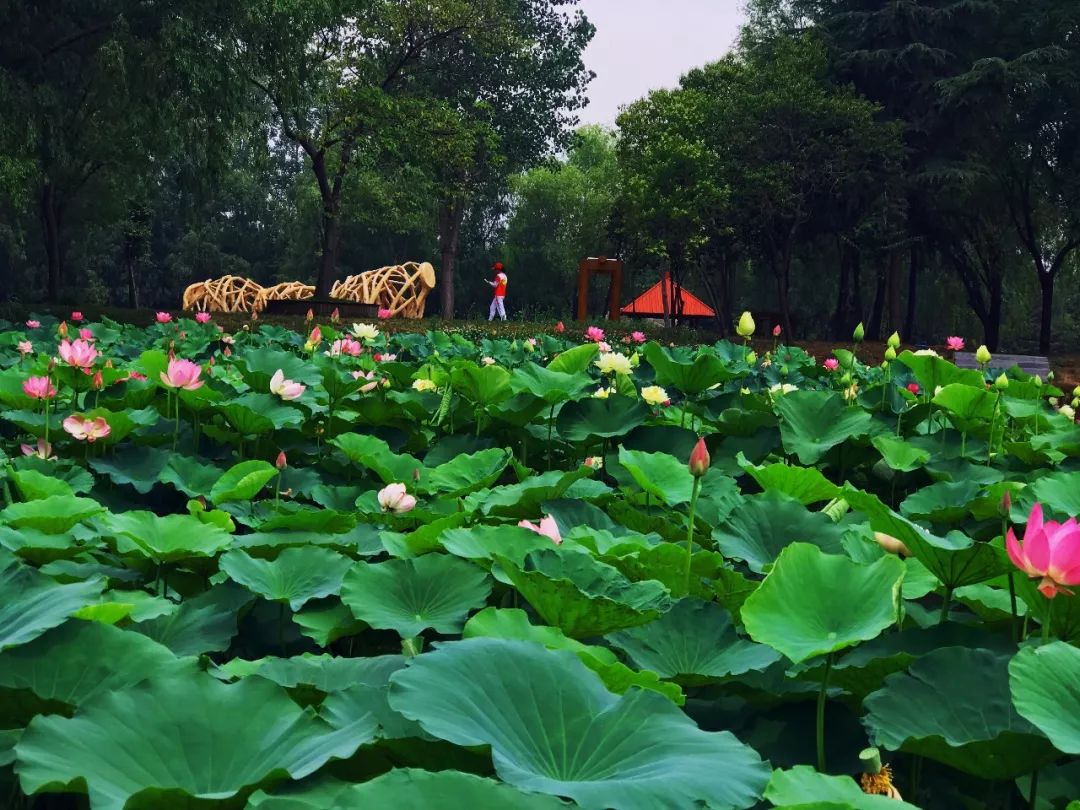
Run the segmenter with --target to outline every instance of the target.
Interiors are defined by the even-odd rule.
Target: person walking
[[[489,321],[493,320],[497,313],[503,322],[507,320],[504,301],[508,281],[502,262],[496,262],[493,267],[496,272],[495,279],[486,282],[494,288],[494,295],[489,312]]]

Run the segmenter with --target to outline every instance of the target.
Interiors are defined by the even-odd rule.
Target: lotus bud
[[[859,343],[863,342],[865,335],[865,328],[863,323],[859,322],[854,331],[852,336],[855,343]]]
[[[414,468],[412,476],[414,483],[418,483],[420,480],[420,468]]]
[[[68,335],[68,327],[66,321],[62,321],[58,327],[58,333],[61,339],[67,339]]]
[[[750,311],[744,311],[741,315],[737,324],[736,329],[737,334],[745,339],[752,337],[756,329],[756,325]]]
[[[1080,385],[1079,385],[1074,388],[1072,393],[1074,397],[1079,398],[1080,398]]]
[[[898,332],[894,331],[887,340],[887,346],[895,350],[900,347],[901,343],[901,339]]]
[[[991,362],[992,356],[986,345],[980,345],[976,352],[976,361],[981,365],[985,366]]]
[[[305,318],[305,324],[311,324],[314,319],[314,315],[313,311],[310,307],[307,311]]]
[[[710,466],[710,456],[703,438],[700,437],[690,456],[689,463],[689,470],[694,477],[700,477],[704,475]]]
[[[751,351],[746,355],[746,360],[749,365],[754,365],[757,361],[757,356],[755,352]]]
[[[778,337],[782,334],[782,330],[780,325],[775,325],[773,328],[772,333],[774,337]]]
[[[890,345],[886,350],[884,356],[885,360],[890,362],[896,360],[897,356],[895,349]]]
[[[1047,376],[1047,381],[1051,383],[1053,383],[1055,379],[1055,374],[1053,370],[1049,370]]]
[[[114,366],[113,367],[113,362],[111,359],[107,359],[104,365],[104,367],[108,369],[112,369]]]
[[[97,370],[93,375],[92,384],[94,389],[100,391],[104,387],[103,376],[101,370]]]
[[[875,532],[874,535],[875,540],[884,551],[906,557],[911,555],[910,551],[904,543],[899,539],[880,532]]]
[[[1043,381],[1041,377],[1037,374],[1032,376],[1032,381],[1036,386],[1040,387],[1043,385]]]
[[[335,308],[331,314],[331,322],[335,324],[340,323],[340,315],[339,308],[335,307]]]
[[[994,385],[998,390],[1006,390],[1009,386],[1009,381],[1006,375],[1003,373],[995,380]]]
[[[285,452],[283,450],[279,452],[276,460],[275,465],[278,470],[284,470],[287,466],[287,460]]]

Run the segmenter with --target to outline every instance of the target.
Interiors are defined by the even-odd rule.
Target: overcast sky
[[[734,41],[742,15],[743,0],[580,0],[580,7],[596,28],[596,34],[584,56],[585,65],[597,74],[587,91],[591,103],[579,113],[583,123],[613,124],[621,106],[630,103],[655,88],[676,86],[679,76],[691,68],[723,56]]]

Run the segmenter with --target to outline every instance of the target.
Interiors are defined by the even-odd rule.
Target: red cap
[[[497,271],[501,271],[505,268],[501,262],[496,262],[494,265],[494,269]]]

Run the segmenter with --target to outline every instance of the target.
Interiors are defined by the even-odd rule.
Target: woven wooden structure
[[[331,297],[376,305],[391,312],[392,316],[418,319],[423,317],[427,297],[436,284],[435,271],[430,263],[407,262],[401,265],[388,266],[351,276],[335,284],[331,293]]]
[[[183,297],[183,309],[216,312],[251,312],[256,300],[263,289],[259,284],[239,276],[228,275],[217,279],[212,279],[190,285],[185,291]]]
[[[260,290],[253,304],[254,311],[262,312],[265,308],[268,301],[288,300],[293,301],[308,299],[314,297],[316,287],[295,281],[291,282],[283,282]]]

